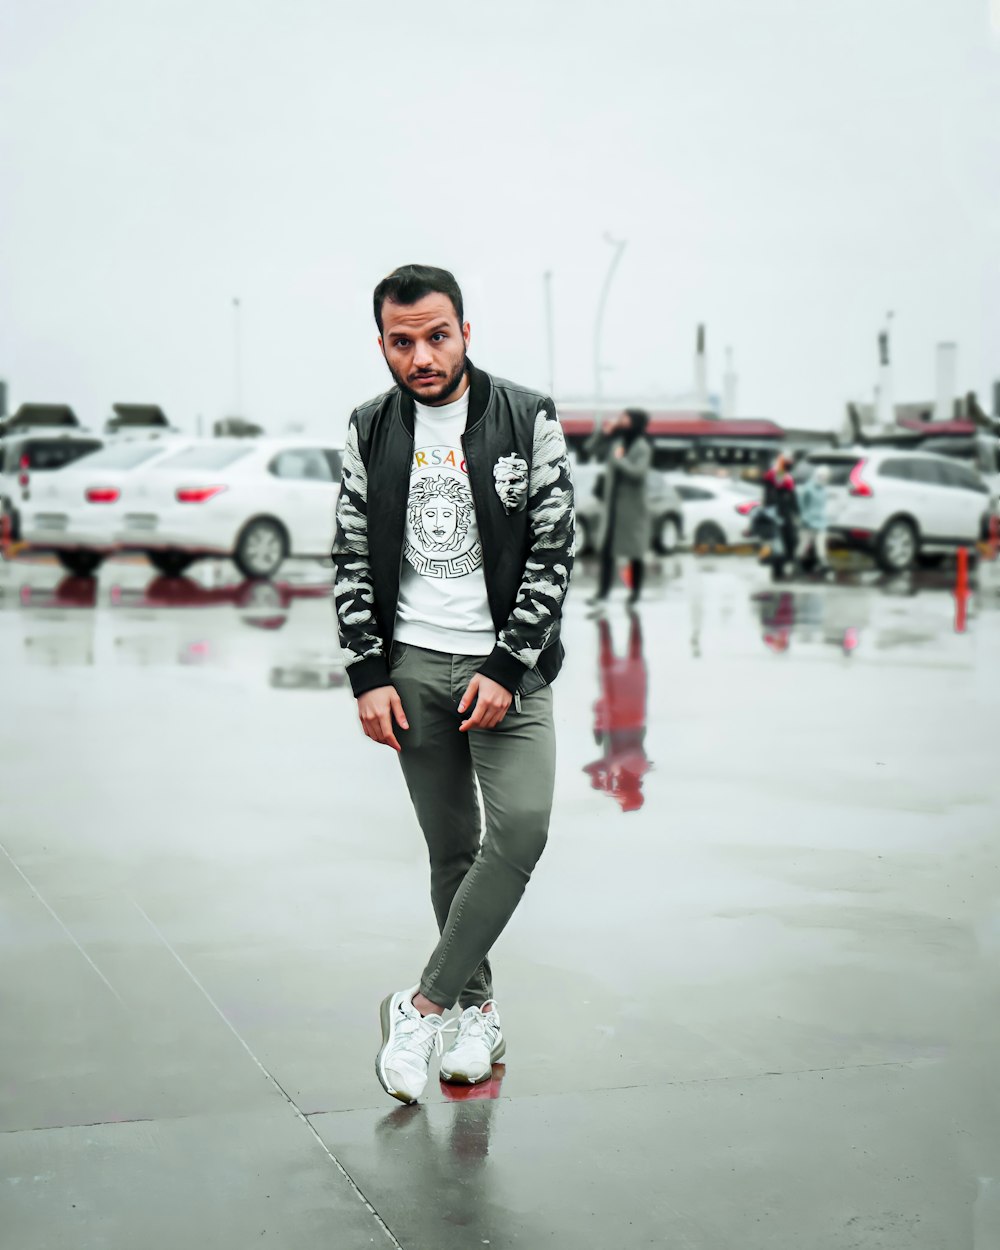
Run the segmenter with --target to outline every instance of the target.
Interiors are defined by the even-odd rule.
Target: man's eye
[[[448,336],[443,332],[436,332],[432,335],[432,339],[437,340],[443,339]]]
[[[394,346],[397,348],[406,348],[409,344],[409,339],[400,338],[394,341]]]

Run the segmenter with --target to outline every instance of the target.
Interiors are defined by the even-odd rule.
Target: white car
[[[286,557],[328,557],[333,541],[343,448],[325,440],[306,440],[300,436],[294,439],[215,438],[192,445],[174,455],[157,459],[124,490],[119,545],[123,550],[142,552],[163,572],[181,573],[199,556],[230,556],[246,578],[272,578]]]
[[[995,503],[985,482],[976,471],[950,458],[925,452],[883,448],[861,448],[811,453],[804,462],[810,471],[823,464],[829,469],[827,520],[829,535],[845,545],[869,551],[886,572],[900,572],[911,568],[919,556],[942,554],[962,546],[974,547],[986,534]]]
[[[706,474],[670,474],[669,478],[683,502],[684,532],[695,549],[711,549],[742,544],[753,540],[746,535],[749,514],[761,501],[761,492],[757,487],[737,479]]]
[[[34,550],[54,553],[65,568],[77,575],[89,575],[117,548],[126,484],[158,460],[173,454],[190,443],[190,439],[170,438],[154,441],[145,438],[112,442],[54,471],[32,477],[32,488],[20,510],[20,537]]]

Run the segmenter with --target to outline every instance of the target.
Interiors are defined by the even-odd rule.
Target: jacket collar
[[[467,358],[467,371],[469,378],[469,408],[466,426],[467,433],[485,418],[493,397],[493,383],[489,374],[480,370]],[[412,397],[397,387],[396,392],[397,409],[403,424],[408,433],[412,438],[415,422],[415,409]]]

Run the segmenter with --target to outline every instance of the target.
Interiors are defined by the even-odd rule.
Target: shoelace
[[[464,1018],[460,1021],[459,1032],[459,1042],[468,1038],[480,1038],[486,1036],[488,1029],[496,1030],[496,1026],[491,1023],[487,1015],[479,1011],[477,1015]]]
[[[457,1026],[453,1020],[438,1026],[427,1022],[434,1017],[413,1017],[406,1014],[396,1025],[396,1046],[405,1045],[414,1045],[425,1049],[428,1058],[432,1047],[440,1057],[444,1051],[445,1035],[455,1030]]]

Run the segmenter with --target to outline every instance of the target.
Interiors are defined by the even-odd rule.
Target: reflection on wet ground
[[[197,566],[190,578],[164,579],[137,562],[109,561],[94,583],[41,563],[0,565],[0,756],[7,766],[0,794],[0,985],[7,1008],[0,1016],[0,1185],[4,1247],[103,1246],[394,1244],[416,1248],[669,1245],[748,1250],[934,1249],[1000,1245],[996,1047],[1000,1029],[992,986],[1000,956],[995,694],[1000,688],[1000,566],[974,569],[964,632],[957,632],[954,568],[889,581],[862,567],[841,567],[835,579],[772,584],[752,560],[686,556],[654,562],[638,613],[616,600],[601,623],[584,615],[591,570],[584,562],[566,612],[567,663],[556,690],[559,766],[551,842],[495,961],[509,1053],[484,1086],[457,1089],[433,1081],[420,1108],[392,1110],[373,1079],[377,1003],[388,990],[410,983],[435,930],[426,891],[426,862],[394,758],[360,736],[335,639],[326,569],[289,563],[278,583],[242,583],[227,564]]]
[[[610,622],[605,618],[598,620],[598,674],[601,694],[594,706],[594,741],[603,751],[602,758],[584,766],[584,770],[591,778],[592,787],[614,798],[623,812],[638,810],[643,805],[642,778],[652,765],[645,752],[647,685],[647,672],[643,649],[641,614],[637,610],[629,613],[627,650],[622,658],[615,655]]]

